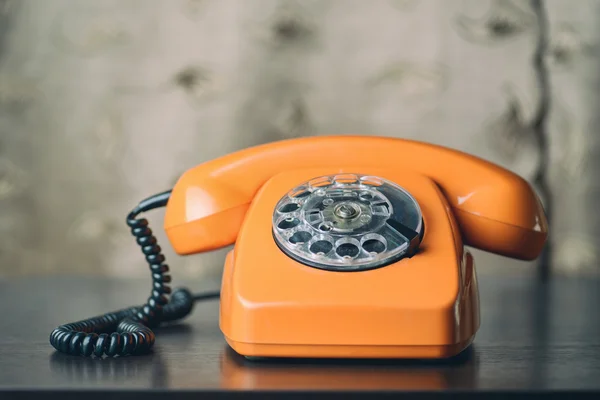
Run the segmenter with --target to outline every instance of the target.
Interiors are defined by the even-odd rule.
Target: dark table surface
[[[600,279],[556,279],[543,284],[528,276],[485,276],[479,275],[482,313],[482,326],[472,348],[460,357],[446,362],[386,361],[269,361],[251,363],[233,353],[224,343],[218,325],[218,301],[214,300],[198,304],[190,317],[180,324],[157,329],[155,349],[152,355],[114,359],[85,359],[55,353],[48,341],[49,332],[58,325],[143,302],[147,295],[149,283],[145,281],[123,281],[97,278],[67,277],[6,279],[0,282],[0,392],[0,398],[29,395],[60,391],[65,399],[69,394],[79,398],[81,390],[90,390],[86,397],[111,392],[111,398],[128,398],[168,393],[170,397],[212,395],[250,396],[262,390],[282,392],[290,390],[341,391],[371,390],[380,394],[396,391],[430,391],[439,394],[461,391],[476,394],[504,391],[545,394],[557,390],[584,393],[600,389]],[[218,284],[193,285],[194,291],[217,288]]]

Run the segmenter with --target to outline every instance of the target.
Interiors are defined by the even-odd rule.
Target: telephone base
[[[238,342],[225,338],[229,346],[237,353],[252,361],[268,358],[320,358],[375,359],[444,359],[456,356],[468,348],[474,340],[474,336],[465,341],[454,344],[444,345],[401,345],[397,346],[345,345],[323,345],[319,346],[311,345],[262,344]]]
[[[396,261],[383,267],[360,271],[331,271],[304,265],[281,250],[273,237],[272,213],[282,194],[289,190],[289,182],[303,182],[311,177],[328,175],[332,170],[306,170],[281,172],[262,187],[256,202],[250,207],[234,248],[226,256],[222,280],[220,310],[220,328],[231,348],[242,356],[277,358],[443,359],[457,355],[469,345],[479,328],[479,298],[474,259],[457,234],[459,229],[437,187],[429,179],[403,171],[369,171],[392,182],[402,182],[404,188],[417,199],[437,199],[431,202],[419,201],[427,212],[424,224],[427,228],[417,256]]]

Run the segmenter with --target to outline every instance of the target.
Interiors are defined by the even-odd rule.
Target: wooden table
[[[157,329],[157,340],[153,354],[146,356],[98,360],[73,357],[55,353],[48,342],[48,336],[54,326],[143,302],[147,295],[149,283],[145,281],[122,281],[98,278],[66,277],[12,279],[0,281],[0,393],[0,399],[33,397],[37,395],[60,394],[61,398],[147,398],[167,394],[170,399],[225,397],[268,398],[263,391],[269,390],[271,395],[287,394],[288,398],[308,398],[301,390],[324,392],[331,396],[347,391],[370,391],[373,397],[409,392],[420,397],[455,395],[458,391],[472,396],[502,398],[507,390],[516,395],[551,394],[555,390],[573,392],[584,398],[600,391],[600,279],[559,279],[543,284],[528,276],[480,276],[482,315],[482,327],[471,350],[454,360],[443,362],[287,361],[251,363],[233,353],[225,344],[218,327],[218,301],[198,303],[191,317],[181,324]],[[201,285],[190,283],[194,291],[216,288],[218,283],[205,283]]]

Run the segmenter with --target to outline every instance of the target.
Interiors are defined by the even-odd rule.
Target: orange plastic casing
[[[185,172],[174,187],[166,210],[164,228],[175,251],[179,254],[192,254],[220,248],[234,243],[249,206],[258,191],[265,182],[279,172],[300,167],[323,167],[342,168],[349,164],[360,164],[362,172],[373,168],[387,168],[400,171],[411,170],[431,178],[442,190],[460,226],[465,244],[486,251],[518,259],[533,260],[540,254],[547,237],[547,222],[539,199],[527,181],[510,171],[471,155],[440,146],[396,138],[352,136],[324,136],[288,140],[261,145],[236,152],[199,165]]]
[[[201,165],[186,172],[175,187],[167,206],[165,229],[174,249],[181,254],[191,254],[235,243],[234,250],[227,255],[222,284],[220,326],[227,341],[234,350],[246,356],[301,357],[436,358],[456,355],[471,343],[479,326],[479,306],[477,282],[472,255],[462,248],[465,244],[506,256],[533,260],[540,252],[547,237],[547,223],[539,200],[527,182],[513,173],[474,157],[450,149],[401,139],[348,136],[335,136],[290,140],[251,148]],[[374,175],[388,179],[403,187],[416,198],[424,214],[425,234],[418,254],[382,268],[359,272],[332,272],[309,267],[294,261],[279,250],[272,237],[271,218],[276,202],[296,185],[313,178],[340,172]]]
[[[220,325],[227,341],[234,350],[246,356],[279,357],[302,357],[435,358],[455,355],[471,343],[479,325],[479,304],[472,256],[463,250],[463,244],[454,218],[443,195],[430,179],[410,172],[371,169],[364,171],[357,166],[343,169],[323,168],[282,172],[271,179],[262,187],[248,211],[234,249],[227,257],[222,284]],[[317,269],[300,264],[280,251],[272,237],[271,215],[278,200],[290,190],[290,183],[297,184],[315,177],[332,174],[337,172],[356,173],[374,175],[396,182],[409,192],[419,203],[424,216],[425,234],[418,254],[382,268],[359,272],[334,272]]]

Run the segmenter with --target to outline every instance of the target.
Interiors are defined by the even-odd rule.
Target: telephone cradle
[[[94,357],[135,355],[150,351],[156,341],[151,327],[187,316],[197,300],[220,298],[220,328],[230,348],[248,358],[276,357],[307,358],[444,358],[459,354],[473,342],[481,321],[475,260],[465,246],[520,260],[534,260],[539,256],[547,240],[548,226],[542,203],[527,181],[508,170],[468,154],[432,144],[396,138],[349,135],[292,139],[251,147],[201,164],[185,172],[171,190],[143,200],[127,217],[127,222],[149,265],[154,283],[146,304],[59,326],[50,334],[50,342],[59,352]],[[172,247],[178,255],[189,255],[234,245],[226,256],[220,292],[193,295],[186,289],[177,289],[171,294],[169,269],[146,220],[136,215],[166,205],[164,228]]]

